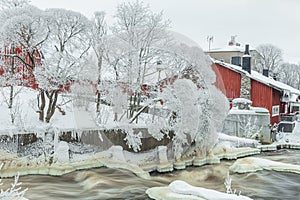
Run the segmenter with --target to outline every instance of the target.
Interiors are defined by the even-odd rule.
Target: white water
[[[149,199],[145,193],[148,188],[159,186],[166,186],[171,182],[175,180],[183,180],[192,185],[212,189],[223,192],[225,192],[224,180],[227,176],[228,168],[232,165],[234,161],[223,161],[219,165],[208,165],[200,167],[190,167],[184,170],[178,170],[171,173],[159,174],[161,173],[151,173],[151,180],[145,180],[138,177],[132,173],[125,170],[102,168],[74,172],[58,177],[36,175],[25,176],[20,178],[23,187],[28,187],[25,197],[31,200],[51,199],[60,200],[82,199],[87,200],[112,199]],[[256,199],[300,199],[300,175],[292,173],[269,171],[258,171],[260,172],[241,174],[229,174],[232,179],[232,188],[242,192],[243,195]],[[258,157],[275,161],[293,164],[300,165],[300,151],[286,150],[282,150],[275,152],[264,153]],[[8,184],[13,180],[9,179],[3,181]]]

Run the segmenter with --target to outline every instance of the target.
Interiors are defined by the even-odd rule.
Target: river
[[[24,196],[31,200],[69,200],[78,199],[82,200],[123,199],[149,199],[145,193],[148,188],[159,186],[166,186],[175,179],[183,180],[195,186],[199,186],[225,192],[224,180],[227,176],[228,168],[235,162],[223,160],[221,164],[198,167],[189,167],[184,170],[177,170],[170,173],[166,173],[162,174],[157,172],[151,173],[151,180],[145,180],[126,170],[102,168],[79,171],[73,172],[59,177],[36,175],[32,175],[20,177],[20,181],[23,182],[22,187],[29,189]],[[259,171],[254,173],[238,174],[230,174],[232,181],[232,188],[237,190],[237,192],[241,191],[241,194],[256,199],[281,199],[289,200],[300,199],[300,175],[286,172],[264,171]],[[300,151],[290,150],[280,150],[275,152],[262,153],[259,157],[276,161],[300,165]],[[5,179],[5,183],[13,181],[11,179]]]

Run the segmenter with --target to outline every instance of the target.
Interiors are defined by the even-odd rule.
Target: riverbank
[[[183,159],[179,161],[170,160],[166,162],[161,162],[149,163],[141,165],[133,162],[126,162],[124,150],[116,152],[110,150],[94,154],[87,155],[83,155],[81,159],[65,160],[53,157],[52,163],[49,163],[49,159],[41,156],[34,159],[30,159],[26,157],[20,158],[15,154],[11,154],[6,152],[1,152],[0,162],[4,164],[0,172],[0,177],[5,178],[12,177],[18,174],[21,176],[28,175],[43,175],[60,176],[74,171],[101,167],[125,169],[131,171],[139,177],[146,179],[149,179],[149,172],[157,171],[161,173],[166,172],[170,172],[174,170],[180,170],[190,166],[200,166],[220,163],[223,160],[233,160],[249,156],[258,155],[262,152],[267,151],[275,151],[278,149],[291,149],[300,150],[300,144],[292,144],[281,144],[263,145],[253,148],[249,147],[235,148],[228,148],[220,146],[213,149],[207,157],[195,157]]]

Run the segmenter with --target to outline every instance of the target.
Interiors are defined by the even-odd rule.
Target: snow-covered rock
[[[233,194],[229,194],[213,190],[200,187],[196,187],[189,184],[183,181],[178,180],[174,180],[176,181],[171,182],[168,187],[159,187],[149,188],[146,192],[150,198],[156,199],[156,200],[160,199],[167,200],[179,200],[183,199],[188,200],[242,200],[250,200],[251,198],[245,196]]]

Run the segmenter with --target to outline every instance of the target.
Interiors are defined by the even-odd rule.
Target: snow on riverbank
[[[228,135],[223,133],[219,133],[218,136],[219,136],[218,139],[219,144],[223,142],[227,142],[228,145],[229,143],[229,147],[257,147],[259,143],[257,140],[252,139],[244,138],[233,136]]]
[[[183,199],[188,200],[229,200],[227,199],[234,200],[250,200],[251,198],[245,196],[233,194],[229,194],[213,190],[200,187],[196,187],[189,184],[183,181],[177,180],[169,184],[169,186],[165,187],[157,187],[149,188],[146,192],[150,198],[156,199],[157,200],[161,199],[166,200],[179,200]]]

